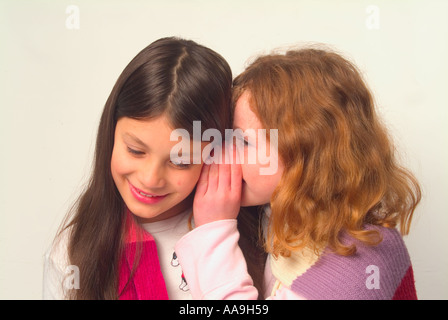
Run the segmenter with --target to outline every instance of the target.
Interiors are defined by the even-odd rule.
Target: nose
[[[155,159],[149,159],[145,161],[139,169],[139,178],[141,186],[145,188],[145,191],[151,192],[151,191],[155,192],[160,189],[164,187],[166,183],[164,166],[159,162]]]

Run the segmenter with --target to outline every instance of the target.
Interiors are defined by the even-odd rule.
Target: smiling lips
[[[146,204],[154,204],[159,202],[164,199],[167,195],[168,194],[163,195],[159,195],[151,194],[146,193],[132,185],[129,181],[128,183],[129,183],[130,190],[135,199],[139,201]]]

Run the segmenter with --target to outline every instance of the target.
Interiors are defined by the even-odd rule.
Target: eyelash
[[[127,151],[132,154],[135,155],[136,155],[140,156],[144,154],[145,153],[137,150],[135,150],[129,147],[127,147]]]
[[[190,164],[185,164],[181,163],[177,164],[171,161],[170,161],[176,168],[183,169],[190,167]]]
[[[190,163],[181,163],[183,162],[182,159],[178,159],[177,163],[172,161],[171,159],[170,162],[170,163],[174,165],[177,168],[182,169],[186,168],[190,166]]]
[[[179,163],[175,163],[172,161],[169,162],[175,167],[179,169],[184,169],[189,167],[191,165],[189,164]],[[132,149],[133,148],[127,147],[127,151],[131,154],[136,156],[140,156],[144,155],[144,152]]]
[[[250,145],[248,141],[241,137],[238,137],[238,140],[242,141],[244,146],[245,147],[246,147]]]

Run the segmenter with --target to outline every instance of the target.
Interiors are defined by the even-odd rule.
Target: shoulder
[[[68,256],[68,249],[70,230],[66,229],[57,236],[45,253],[44,258],[43,287],[43,299],[65,299],[65,291],[63,285],[64,280],[67,274],[68,274],[72,271]]]
[[[45,260],[50,261],[59,266],[63,266],[67,265],[69,261],[68,256],[68,247],[70,239],[71,229],[65,229],[57,235],[45,253]]]
[[[355,242],[358,251],[352,256],[342,256],[327,250],[322,254],[318,261],[301,276],[295,279],[291,286],[293,290],[309,299],[392,299],[411,266],[410,258],[402,237],[396,229],[373,226],[367,226],[366,229],[375,229],[379,231],[383,238],[382,242],[376,246],[368,246],[346,235],[341,238],[342,242],[346,243]]]

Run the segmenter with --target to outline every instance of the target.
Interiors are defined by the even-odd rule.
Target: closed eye
[[[133,149],[129,147],[127,147],[127,151],[132,154],[134,155],[138,155],[139,156],[144,155],[144,152]]]
[[[250,145],[249,141],[245,139],[246,138],[240,136],[236,136],[237,140],[241,143],[242,143],[244,147],[246,147]]]
[[[173,159],[169,161],[176,167],[179,168],[186,168],[190,166],[190,162],[189,160],[181,159]]]
[[[242,133],[238,130],[237,129],[235,136],[236,140],[235,142],[241,146],[242,145],[244,147],[250,146],[251,144],[248,140],[248,139],[247,135],[241,134]]]

